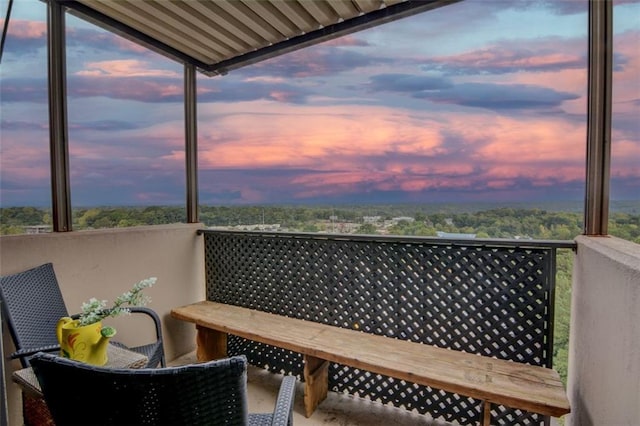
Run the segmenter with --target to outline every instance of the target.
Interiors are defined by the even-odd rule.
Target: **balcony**
[[[205,238],[198,234],[197,206],[195,110],[196,98],[194,79],[196,69],[215,74],[373,25],[374,19],[383,22],[391,17],[390,9],[399,18],[453,1],[412,2],[357,17],[353,27],[348,29],[350,16],[340,17],[343,21],[326,27],[316,35],[303,34],[293,42],[284,36],[276,46],[247,46],[260,51],[236,52],[240,56],[204,62],[159,40],[109,16],[107,11],[90,10],[89,1],[47,1],[50,14],[50,52],[52,75],[49,88],[52,116],[50,124],[54,233],[0,237],[0,272],[10,274],[47,262],[54,264],[67,305],[72,308],[90,296],[111,298],[141,278],[156,276],[159,281],[150,292],[153,307],[163,319],[167,359],[174,363],[190,362],[195,345],[195,330],[191,325],[174,320],[168,315],[172,307],[212,297],[207,276],[208,260]],[[76,232],[71,232],[71,220],[67,150],[66,95],[61,76],[64,72],[64,7],[69,7],[159,50],[185,63],[185,132],[187,168],[187,224]],[[590,28],[589,105],[585,235],[577,237],[574,263],[568,393],[573,411],[566,419],[569,425],[636,424],[640,414],[637,397],[640,393],[640,364],[637,357],[640,352],[640,308],[640,245],[606,236],[610,158],[605,147],[610,145],[611,82],[610,37],[605,6],[611,3],[592,0],[590,4],[595,12]],[[296,410],[296,424],[346,423],[366,425],[385,424],[431,424],[429,416],[333,391],[311,419],[303,418],[299,395]],[[251,368],[252,409],[273,399],[278,376],[257,368]],[[21,424],[21,402],[19,389],[10,380],[11,372],[20,366],[14,361],[3,363],[9,424]],[[127,344],[140,336],[142,326],[127,320],[114,320],[120,338]],[[537,343],[533,362],[547,363],[550,347]],[[2,344],[5,357],[12,350],[9,336],[3,332]],[[467,285],[475,280],[461,274],[453,279],[456,284]],[[143,16],[163,21],[159,11],[142,11]],[[464,340],[468,331],[461,326],[451,330]],[[369,246],[361,252],[363,256],[378,257]],[[382,256],[392,269],[399,259]],[[296,307],[295,314],[307,315]],[[453,293],[443,293],[443,297],[453,297]],[[467,251],[470,246],[456,244]],[[448,275],[447,268],[437,273]],[[238,262],[227,265],[232,270]],[[489,327],[485,333],[498,331]],[[516,322],[516,326],[531,327]]]
[[[173,225],[64,233],[6,236],[0,239],[1,261],[0,266],[3,274],[15,272],[49,261],[54,263],[66,302],[70,307],[77,306],[89,295],[108,298],[143,277],[156,276],[159,281],[150,292],[153,307],[163,318],[167,357],[174,362],[187,362],[195,346],[195,331],[192,325],[170,319],[169,312],[172,307],[211,297],[211,288],[207,288],[208,255],[213,247],[205,247],[206,236],[198,235],[199,224]],[[631,424],[640,414],[635,398],[640,391],[637,379],[640,375],[639,366],[634,356],[640,349],[640,335],[638,331],[638,276],[640,272],[640,248],[635,244],[614,238],[581,236],[576,239],[577,246],[574,269],[571,348],[568,392],[572,406],[572,414],[568,416],[568,424]],[[425,424],[430,417],[333,391],[330,397],[310,419],[304,419],[300,405],[296,409],[298,424],[320,424],[332,416],[338,419],[348,416],[354,424],[372,424],[366,416],[374,413],[377,419],[393,418],[402,424]],[[252,403],[268,402],[278,377],[256,368],[251,371],[251,391],[255,398]],[[20,424],[21,404],[19,389],[9,379],[12,371],[18,367],[17,362],[7,362],[5,368],[10,424]],[[134,336],[139,336],[138,326],[127,321],[127,326],[116,324],[125,343]],[[362,257],[380,257],[380,251],[375,242],[367,241]],[[12,349],[10,339],[4,334],[3,342],[5,355]],[[451,276],[453,282],[466,285],[475,280],[467,273],[467,283]],[[299,273],[300,269],[284,263],[285,272]],[[403,260],[387,258],[390,270]],[[423,271],[418,274],[444,273],[437,264],[432,271]],[[232,238],[257,238],[249,233],[240,233]],[[247,271],[260,269],[248,264],[237,266]],[[474,247],[457,245],[460,251],[475,251]],[[313,238],[303,237],[304,244],[318,244]],[[454,264],[461,265],[465,259],[448,259]],[[236,257],[227,267],[233,268],[240,259]],[[358,412],[366,417],[357,420]]]

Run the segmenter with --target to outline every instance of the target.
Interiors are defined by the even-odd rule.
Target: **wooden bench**
[[[555,417],[559,417],[570,412],[570,406],[561,380],[557,372],[551,369],[508,361],[391,338],[214,302],[204,301],[172,309],[171,315],[175,318],[194,323],[197,328],[197,358],[202,361],[226,357],[226,341],[229,334],[301,353],[304,359],[304,400],[306,416],[310,416],[321,401],[327,396],[329,361],[478,399],[483,401],[482,425],[490,425],[490,404],[497,404]]]

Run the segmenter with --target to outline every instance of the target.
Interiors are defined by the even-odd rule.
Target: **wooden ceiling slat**
[[[352,18],[359,15],[360,12],[354,5],[351,1],[337,0],[326,0],[327,2],[344,20]]]
[[[311,15],[308,12],[305,8],[301,6],[300,1],[286,1],[279,0],[273,1],[273,5],[297,27],[301,32],[309,32],[315,30],[319,27],[319,22]]]
[[[167,31],[167,26],[162,26],[162,20],[158,20],[158,14],[150,14],[149,9],[143,10],[138,8],[139,4],[144,6],[144,2],[136,2],[130,3],[117,1],[85,0],[84,3],[99,11],[116,19],[123,23],[139,30],[153,37],[202,61],[211,63],[213,58],[217,61],[225,57],[222,53],[213,51],[209,48],[202,46],[198,43],[194,45],[185,42],[183,37],[176,37],[175,31]]]
[[[352,0],[357,6],[359,10],[364,13],[368,13],[379,9],[386,3],[381,0]]]
[[[276,7],[269,1],[262,2],[258,1],[246,1],[245,5],[252,10],[267,23],[276,29],[283,36],[287,38],[300,34],[299,28],[290,20]]]
[[[223,29],[237,37],[249,47],[249,50],[254,49],[270,43],[267,39],[263,37],[222,8],[218,6],[218,2],[206,1],[195,1],[185,2],[181,0],[175,0],[176,3],[182,3],[193,9],[196,14],[200,14],[206,19],[219,25],[221,31]]]
[[[162,2],[163,6],[180,18],[181,22],[187,22],[194,27],[194,31],[198,33],[197,37],[207,40],[207,43],[214,41],[218,41],[228,47],[232,53],[237,54],[250,48],[252,46],[245,42],[234,34],[220,26],[220,18],[213,20],[208,19],[205,15],[194,10],[191,6],[193,4],[201,4],[198,2],[187,2],[181,1],[179,2]]]
[[[207,52],[212,51],[223,55],[224,56],[234,55],[238,53],[238,49],[234,49],[217,38],[212,36],[212,32],[200,31],[194,27],[193,23],[172,12],[173,11],[166,6],[171,7],[171,2],[138,2],[137,5],[148,5],[147,14],[158,16],[162,18],[160,27],[164,27],[166,34],[174,34],[175,38],[186,44],[200,47],[203,52]],[[171,31],[167,31],[170,27]]]
[[[307,1],[301,1],[300,3],[302,7],[304,7],[321,25],[326,26],[333,24],[339,21],[339,16],[334,9],[328,6],[325,2]]]
[[[269,25],[265,26],[262,19],[252,10],[239,1],[234,1],[230,2],[216,2],[216,5],[223,9],[237,20],[258,34],[270,43],[275,43],[279,41],[282,36],[276,29]]]

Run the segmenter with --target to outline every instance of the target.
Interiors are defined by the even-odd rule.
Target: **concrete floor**
[[[348,395],[330,392],[326,400],[322,402],[310,418],[304,417],[303,392],[303,383],[297,382],[294,410],[294,425],[299,426],[333,425],[348,426],[393,426],[397,425],[410,426],[440,426],[449,425],[449,423],[435,421],[426,416],[415,414],[402,409],[384,405]],[[262,412],[272,412],[282,376],[270,373],[265,370],[250,366],[248,372],[249,412],[257,413]],[[174,361],[170,365],[179,365],[196,362],[195,354],[191,353]]]

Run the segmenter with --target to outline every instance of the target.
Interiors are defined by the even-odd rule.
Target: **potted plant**
[[[110,338],[116,334],[115,328],[102,325],[102,320],[109,317],[115,317],[130,313],[130,307],[146,305],[150,300],[143,292],[145,288],[149,288],[155,284],[157,278],[151,277],[140,281],[134,285],[132,289],[124,293],[115,299],[111,307],[107,309],[107,301],[92,298],[82,304],[81,311],[76,320],[66,316],[59,320],[57,326],[57,336],[61,349],[61,356],[96,365],[104,365],[107,361],[107,346]]]

